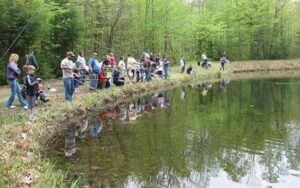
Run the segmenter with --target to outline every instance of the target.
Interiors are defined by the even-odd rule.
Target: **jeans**
[[[135,72],[136,83],[137,82],[141,81],[140,80],[140,70],[136,69]]]
[[[90,74],[90,89],[97,89],[98,83],[98,75],[96,73],[92,72]]]
[[[167,79],[168,78],[168,74],[169,68],[168,66],[163,66],[164,74],[164,78]]]
[[[74,82],[73,78],[69,77],[70,78],[65,78],[63,79],[64,83],[65,93],[65,99],[68,101],[72,101],[72,97],[74,92]]]
[[[8,83],[11,89],[11,94],[6,104],[6,107],[8,107],[12,106],[16,93],[19,100],[20,106],[22,107],[27,106],[27,104],[25,100],[22,96],[21,90],[17,79],[13,79],[15,80],[7,80]]]
[[[146,80],[146,81],[150,81],[151,79],[151,74],[150,70],[145,70]]]
[[[84,85],[85,80],[86,76],[86,70],[85,69],[81,69],[80,72],[80,76],[81,74],[79,85]]]

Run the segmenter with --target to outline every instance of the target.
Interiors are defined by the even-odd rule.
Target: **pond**
[[[231,81],[224,79],[216,83],[208,81],[197,85],[188,85],[177,88],[143,96],[128,103],[122,103],[107,111],[90,113],[88,118],[76,123],[69,123],[64,134],[55,139],[47,151],[47,156],[56,163],[58,168],[69,172],[72,180],[79,178],[80,185],[87,187],[201,187],[229,187],[300,187],[300,78],[275,79],[261,79],[239,80]]]

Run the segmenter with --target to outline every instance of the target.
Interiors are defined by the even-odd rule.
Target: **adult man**
[[[170,65],[169,57],[165,54],[163,57],[163,66],[164,74],[164,78],[167,79],[169,75],[168,76],[169,70],[169,63]]]
[[[85,81],[86,74],[89,70],[89,68],[86,64],[86,61],[84,57],[84,52],[79,52],[79,54],[76,62],[80,64],[80,80],[79,85],[83,85]]]
[[[101,69],[100,63],[98,62],[97,58],[97,54],[95,51],[92,55],[92,59],[91,57],[88,63],[90,74],[90,88],[88,89],[92,90],[96,90],[98,85],[98,74],[100,73]]]
[[[185,70],[186,62],[183,56],[180,61],[181,72],[182,74]]]
[[[32,49],[29,49],[29,52],[26,56],[26,65],[30,65],[34,66],[37,71],[39,68],[38,64],[37,63],[36,59],[33,53],[34,53]]]
[[[75,68],[74,64],[72,60],[74,57],[75,56],[73,52],[67,52],[67,54],[66,58],[62,60],[61,64],[60,68],[61,67],[63,74],[63,79],[65,91],[65,99],[69,102],[73,101],[72,100],[72,98],[74,91],[74,86],[73,73],[73,69]]]
[[[125,78],[126,72],[126,65],[124,61],[124,57],[121,57],[120,61],[119,62],[118,66],[120,69],[120,74],[121,72],[120,77],[121,77]]]

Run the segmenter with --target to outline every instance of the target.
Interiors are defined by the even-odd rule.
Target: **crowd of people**
[[[161,56],[160,54],[154,56],[150,49],[146,52],[143,52],[138,60],[135,59],[133,54],[128,54],[127,61],[125,57],[120,57],[117,64],[117,59],[113,53],[109,53],[101,60],[96,52],[92,53],[91,57],[87,62],[83,52],[80,51],[76,59],[74,52],[67,52],[65,58],[61,61],[60,66],[63,75],[64,95],[66,101],[71,102],[74,94],[80,92],[80,88],[87,80],[87,76],[89,79],[89,90],[94,91],[99,89],[108,88],[112,86],[122,86],[126,83],[132,84],[134,83],[147,81],[148,82],[154,79],[168,79],[169,75],[170,58],[166,55]],[[7,68],[7,77],[8,83],[11,89],[11,94],[6,104],[6,108],[16,108],[12,105],[16,94],[17,95],[21,108],[28,109],[29,119],[35,121],[34,108],[37,99],[44,102],[49,102],[42,88],[42,80],[36,77],[35,71],[40,69],[34,55],[33,50],[29,50],[24,67],[22,68],[26,71],[26,75],[24,78],[24,86],[21,91],[18,81],[18,78],[21,72],[17,65],[19,58],[18,54],[11,54]],[[207,69],[212,66],[205,54],[202,54],[203,63],[201,65],[203,68]],[[220,70],[224,70],[225,63],[229,62],[225,51],[220,59],[221,66]],[[187,62],[183,56],[180,61],[181,73],[185,72]],[[190,64],[187,70],[187,74],[195,74],[195,72]],[[200,67],[200,62],[197,63]]]
[[[68,101],[72,101],[72,94],[80,91],[79,86],[84,85],[87,75],[89,75],[89,81],[90,79],[89,88],[90,91],[94,91],[98,89],[108,88],[113,85],[118,86],[123,86],[125,83],[125,79],[129,78],[128,79],[128,83],[134,83],[146,81],[151,81],[154,77],[160,79],[167,79],[169,76],[169,67],[170,61],[167,55],[160,56],[159,53],[155,58],[152,54],[150,50],[146,51],[148,52],[143,52],[139,60],[136,60],[132,54],[128,54],[127,63],[125,63],[125,58],[121,56],[118,63],[113,53],[110,53],[105,56],[101,62],[99,57],[98,59],[98,54],[95,52],[93,53],[91,58],[86,62],[83,52],[80,52],[78,56],[76,61],[74,61],[75,55],[73,52],[67,52],[65,59],[63,59],[61,63],[61,67],[63,74],[63,79],[65,90],[65,99]]]
[[[84,85],[88,75],[89,79],[89,90],[94,91],[99,89],[108,88],[113,85],[118,86],[123,86],[125,83],[125,79],[128,79],[127,83],[134,83],[146,81],[150,81],[154,78],[159,79],[167,79],[169,76],[169,68],[170,60],[167,55],[160,56],[160,53],[155,57],[149,49],[147,52],[143,52],[139,60],[136,60],[132,54],[128,54],[127,63],[125,58],[121,56],[118,64],[116,58],[113,53],[107,54],[101,62],[96,52],[93,53],[91,58],[86,63],[86,60],[83,52],[79,52],[76,60],[74,52],[67,52],[65,58],[61,61],[60,66],[61,70],[62,70],[65,100],[71,102],[74,94],[80,92],[80,86]],[[24,86],[21,90],[18,80],[22,70],[18,68],[19,55],[14,53],[10,55],[9,62],[7,66],[7,79],[11,90],[11,94],[6,104],[6,108],[14,108],[13,103],[15,96],[17,95],[21,108],[28,109],[29,119],[35,121],[34,108],[37,99],[45,102],[49,102],[42,88],[42,80],[36,77],[35,71],[40,70],[32,49],[26,56],[26,61],[23,68],[27,75],[23,78]]]

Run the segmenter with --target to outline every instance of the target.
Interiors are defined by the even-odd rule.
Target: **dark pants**
[[[123,78],[118,79],[120,80],[114,80],[113,83],[117,86],[123,86],[125,81],[125,79]]]
[[[141,74],[140,70],[135,70],[136,80],[136,82],[139,82],[140,80],[140,74]]]
[[[145,70],[146,80],[146,81],[150,81],[151,79],[151,74],[150,70]]]
[[[221,63],[221,68],[219,69],[224,71],[225,64],[223,63]]]
[[[184,65],[181,70],[181,72],[182,74],[185,70],[185,65]]]

